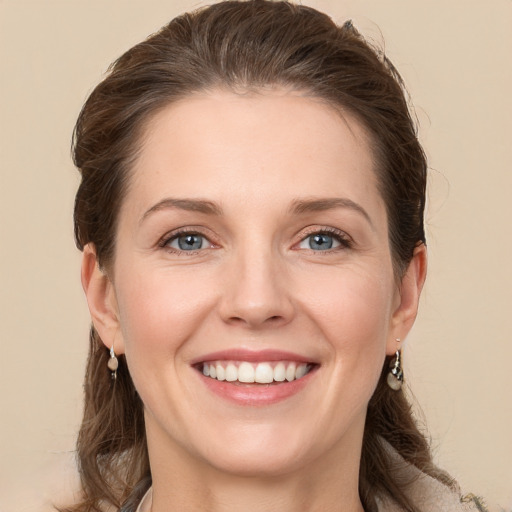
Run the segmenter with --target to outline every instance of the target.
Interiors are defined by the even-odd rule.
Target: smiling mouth
[[[274,361],[254,363],[245,361],[210,361],[198,364],[196,367],[206,377],[219,381],[224,381],[236,384],[276,384],[290,382],[301,379],[309,373],[317,366],[313,363],[301,363],[290,361]]]

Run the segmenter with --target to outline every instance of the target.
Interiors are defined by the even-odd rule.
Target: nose
[[[266,253],[255,254],[253,250],[243,254],[238,254],[228,263],[229,267],[224,273],[222,298],[219,307],[221,316],[224,322],[253,329],[285,325],[291,320],[294,314],[294,307],[291,298],[291,290],[286,270],[279,257],[269,249]]]

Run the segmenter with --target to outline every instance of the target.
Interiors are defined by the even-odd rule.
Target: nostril
[[[249,283],[244,287],[237,287],[233,293],[227,292],[220,302],[218,311],[223,320],[233,325],[245,326],[253,328],[268,326],[276,327],[287,323],[293,316],[294,309],[292,304],[286,294],[278,295],[277,293],[271,296],[269,294],[265,295],[262,290],[258,291],[258,287],[249,288]]]
[[[252,317],[248,315],[244,317],[240,316],[233,316],[229,318],[228,322],[234,325],[238,324],[241,325],[247,325],[252,327],[268,325],[277,326],[284,322],[285,318],[281,315],[273,315],[266,318],[260,317]]]

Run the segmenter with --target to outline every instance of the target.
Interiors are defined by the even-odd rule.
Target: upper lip
[[[193,359],[190,365],[194,365],[205,362],[218,361],[224,360],[229,361],[265,362],[278,361],[290,361],[304,363],[315,363],[312,359],[296,353],[285,351],[269,349],[259,350],[249,350],[240,348],[217,351],[209,353]]]

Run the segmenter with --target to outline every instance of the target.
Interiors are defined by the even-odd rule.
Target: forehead
[[[133,168],[128,196],[136,194],[139,202],[148,204],[158,195],[195,197],[206,195],[217,201],[235,200],[248,201],[270,196],[281,203],[292,197],[312,196],[355,195],[359,201],[378,195],[372,154],[367,134],[361,124],[350,114],[339,110],[316,98],[294,91],[278,90],[242,93],[219,90],[190,96],[168,105],[152,117],[145,126],[140,152]]]

